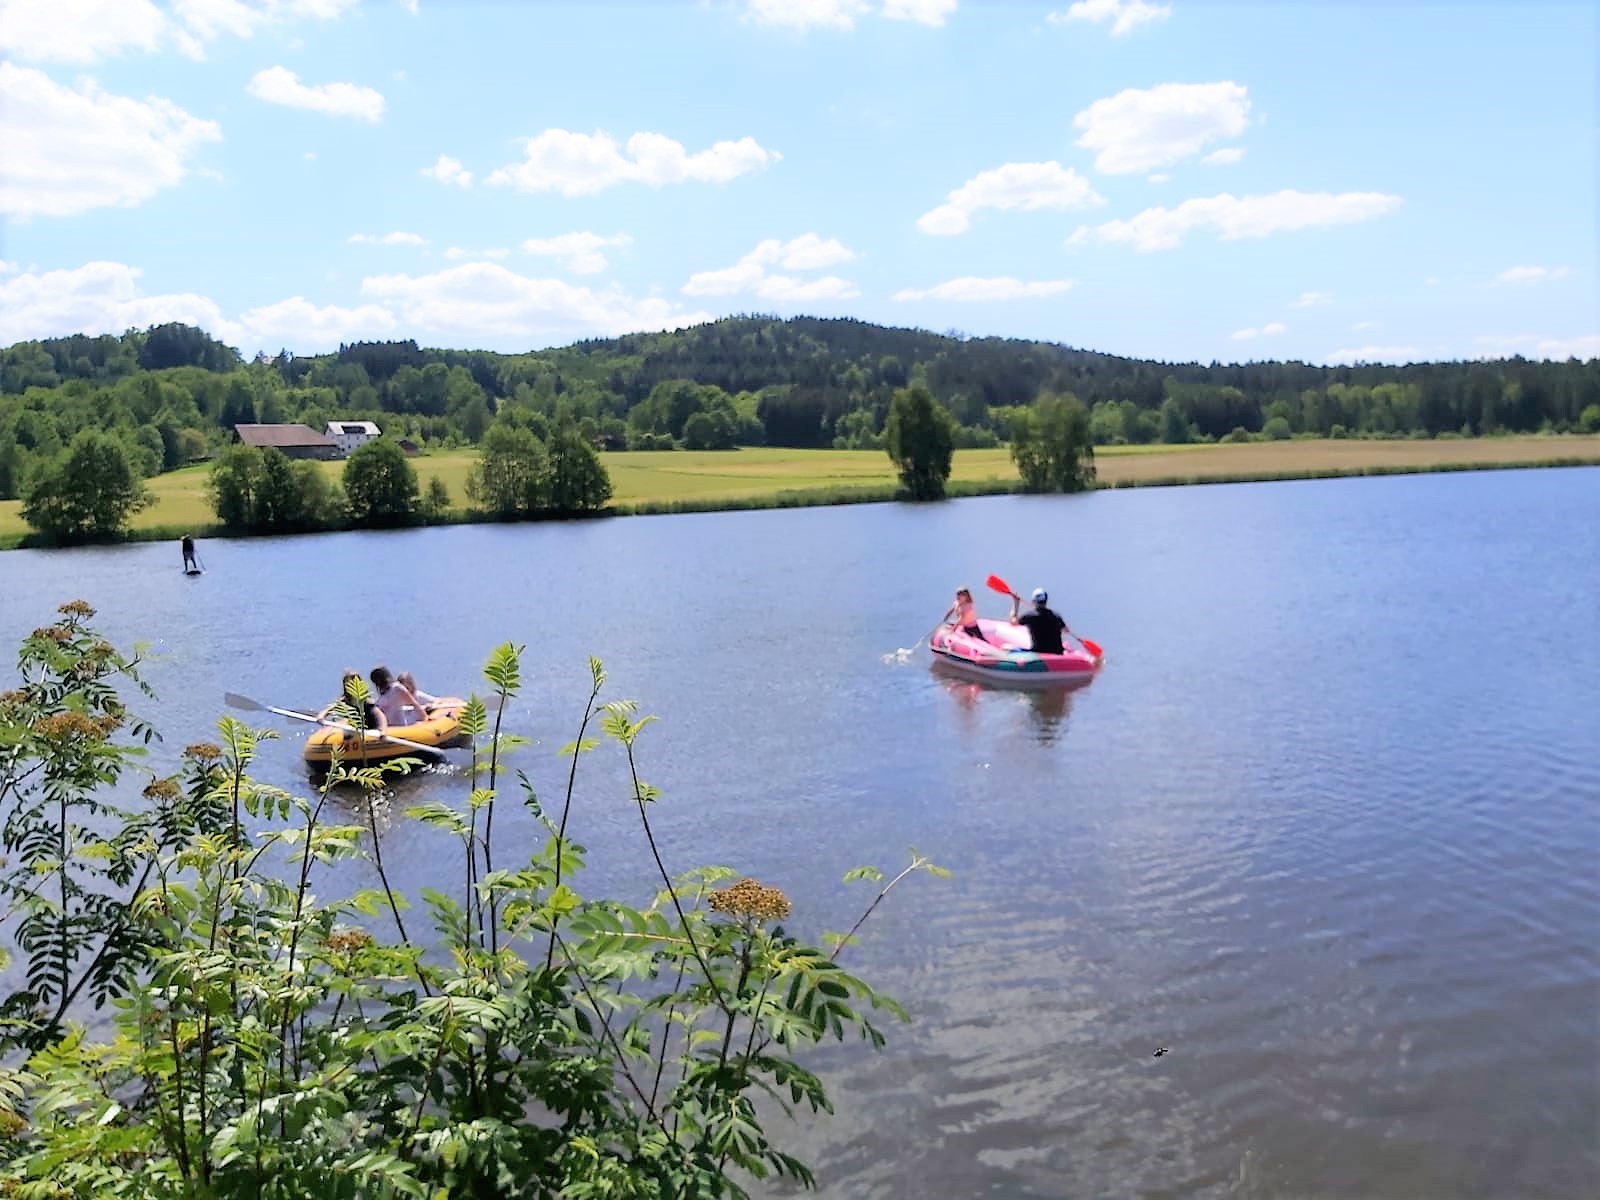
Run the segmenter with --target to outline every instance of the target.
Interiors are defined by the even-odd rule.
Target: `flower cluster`
[[[374,939],[367,931],[359,929],[335,931],[328,936],[326,943],[328,949],[335,953],[346,954],[358,952],[374,944]]]
[[[780,921],[790,913],[791,903],[780,889],[761,885],[753,879],[745,878],[730,887],[712,892],[707,899],[713,911],[729,916],[747,917],[762,921]]]
[[[203,763],[217,760],[222,757],[221,747],[213,743],[202,742],[191,744],[184,749],[183,757]]]
[[[51,641],[57,644],[63,644],[71,640],[72,634],[70,629],[60,624],[37,628],[30,635],[31,639]]]
[[[176,782],[171,779],[157,779],[148,784],[143,790],[143,794],[147,799],[156,800],[170,800],[176,798],[180,793],[180,789]]]
[[[73,737],[82,737],[102,740],[106,733],[102,723],[110,718],[102,718],[97,721],[74,711],[66,711],[41,718],[33,726],[34,732],[47,740],[66,740]]]
[[[81,617],[86,620],[92,618],[96,611],[89,603],[81,599],[74,599],[59,606],[58,612],[64,615]]]

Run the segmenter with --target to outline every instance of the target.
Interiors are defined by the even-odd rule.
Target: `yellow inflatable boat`
[[[305,743],[303,755],[306,763],[314,767],[327,768],[337,752],[343,765],[354,766],[447,748],[460,734],[460,716],[466,702],[459,697],[442,697],[430,710],[426,720],[403,726],[391,726],[389,732],[347,729],[341,726],[323,726],[310,735]]]

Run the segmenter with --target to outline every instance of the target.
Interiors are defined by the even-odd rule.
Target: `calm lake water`
[[[914,846],[956,871],[954,880],[910,879],[879,911],[851,962],[913,1012],[879,1057],[853,1046],[822,1057],[839,1116],[794,1130],[795,1149],[817,1165],[825,1195],[841,1197],[1574,1197],[1600,1194],[1600,469],[1567,469],[1125,491],[1070,498],[1018,498],[201,543],[204,577],[184,578],[177,544],[0,555],[0,644],[11,647],[66,599],[86,597],[118,642],[152,641],[161,766],[211,730],[227,689],[288,706],[326,703],[344,666],[411,668],[430,691],[466,691],[497,642],[525,642],[529,688],[507,721],[543,743],[520,759],[547,798],[559,794],[555,749],[574,735],[592,653],[610,668],[608,691],[662,717],[641,742],[642,773],[666,792],[656,814],[670,865],[723,862],[787,890],[806,934],[845,928],[872,894],[838,877],[864,861],[895,869]],[[1067,619],[1108,651],[1101,678],[1069,696],[1015,694],[942,678],[915,646],[963,582],[992,616],[1004,607],[981,583],[994,570],[1021,589],[1048,586]],[[647,893],[644,852],[614,751],[586,760],[574,822],[593,864],[581,887]],[[454,885],[457,866],[441,836],[396,817],[384,853],[408,887]],[[271,717],[284,739],[264,746],[260,774],[299,783],[301,728]],[[535,834],[528,817],[501,813],[499,859]],[[405,799],[465,794],[448,773],[405,783]],[[370,882],[356,877],[325,881],[324,895]]]

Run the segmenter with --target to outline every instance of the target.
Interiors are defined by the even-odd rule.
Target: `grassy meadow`
[[[1429,441],[1306,440],[1262,443],[1104,447],[1095,452],[1101,486],[1126,486],[1570,463],[1600,464],[1600,437],[1524,437]],[[626,511],[664,510],[673,508],[767,506],[786,494],[802,493],[819,502],[887,497],[896,485],[892,466],[883,452],[749,448],[719,452],[614,452],[601,455],[614,485],[613,507]],[[210,532],[215,521],[205,489],[209,467],[202,465],[158,476],[148,482],[157,502],[132,519],[133,534]],[[1007,449],[956,451],[952,492],[1006,491],[1018,480]],[[456,451],[422,456],[412,460],[423,486],[435,474],[445,483],[456,509],[466,508],[465,483],[476,452]],[[14,546],[27,531],[17,501],[0,501],[0,547]],[[319,464],[334,479],[342,470],[342,461]]]

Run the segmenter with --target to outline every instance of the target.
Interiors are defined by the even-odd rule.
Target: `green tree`
[[[263,475],[259,448],[235,443],[225,449],[216,459],[208,476],[207,487],[212,507],[219,521],[230,529],[247,530],[252,527],[256,511],[256,497],[262,486]]]
[[[478,460],[469,473],[466,485],[467,496],[486,513],[508,518],[533,516],[547,505],[547,455],[543,442],[528,428],[503,420],[492,425],[484,436]]]
[[[1162,402],[1159,412],[1159,437],[1162,442],[1170,444],[1187,444],[1191,439],[1191,432],[1188,421],[1180,403],[1174,397],[1168,396]]]
[[[439,475],[430,475],[422,503],[422,511],[428,518],[435,519],[445,516],[451,508],[450,492]]]
[[[416,474],[405,454],[395,442],[387,438],[375,438],[357,448],[346,461],[342,478],[350,516],[356,524],[379,526],[409,523],[419,510],[419,492]]]
[[[125,447],[113,436],[90,429],[77,434],[66,450],[37,469],[25,495],[21,513],[24,520],[45,535],[58,540],[73,541],[119,533],[130,516],[148,506],[153,499],[134,470]]]
[[[911,500],[942,499],[952,466],[954,423],[948,411],[938,404],[926,386],[914,385],[893,394],[884,437],[885,450],[899,473],[902,484]]]
[[[1578,418],[1578,428],[1581,433],[1588,434],[1600,433],[1600,404],[1590,404],[1583,409]]]
[[[1026,490],[1033,492],[1077,492],[1092,487],[1095,477],[1090,414],[1074,395],[1043,395],[1031,408],[1017,409],[1012,418],[1011,453]]]
[[[613,494],[612,484],[599,455],[570,420],[557,425],[550,439],[546,494],[549,508],[559,513],[580,513],[597,511],[603,507]]]

